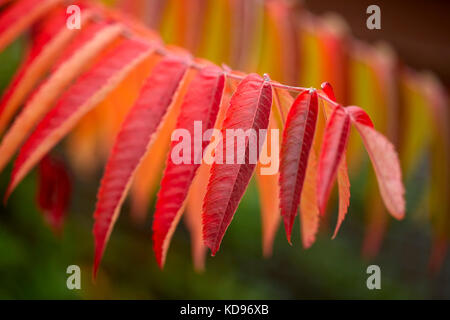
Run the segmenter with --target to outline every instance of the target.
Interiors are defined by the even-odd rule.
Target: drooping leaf
[[[339,106],[337,106],[332,113],[327,122],[324,135],[319,159],[318,170],[318,177],[317,194],[320,212],[324,214],[330,193],[335,179],[338,173],[338,168],[344,156],[350,132],[350,118],[343,108]]]
[[[181,108],[181,112],[177,121],[176,130],[183,131],[186,135],[181,136],[182,142],[173,141],[162,180],[155,211],[153,225],[153,245],[158,265],[163,268],[171,237],[181,216],[191,183],[202,160],[203,151],[210,141],[203,141],[203,135],[205,131],[213,128],[218,113],[224,86],[225,77],[217,67],[206,67],[193,80],[186,94]],[[183,148],[181,153],[174,150],[183,145],[187,145],[188,149]],[[175,155],[181,159],[174,160]],[[187,151],[191,154],[186,155]]]
[[[62,139],[67,133],[71,131],[81,118],[101,101],[109,92],[115,88],[126,75],[130,71],[151,55],[153,48],[143,42],[135,40],[126,40],[106,57],[87,72],[72,86],[65,92],[52,110],[41,121],[21,149],[15,163],[6,195],[6,199],[17,185],[42,157]]]
[[[108,240],[120,211],[121,206],[126,196],[132,180],[141,160],[145,155],[153,141],[156,133],[172,101],[181,80],[187,68],[187,64],[184,60],[169,58],[164,58],[154,69],[142,88],[140,96],[130,111],[123,123],[108,160],[98,193],[96,209],[94,215],[95,222],[93,231],[95,239],[95,255],[93,273],[95,277]]]
[[[165,161],[170,148],[172,131],[175,129],[177,120],[180,112],[183,99],[192,80],[199,71],[193,68],[189,68],[187,71],[180,84],[173,102],[167,113],[155,139],[147,153],[143,158],[135,175],[133,181],[130,191],[131,209],[132,220],[136,223],[143,223],[146,217],[151,198],[159,187],[166,161]]]
[[[199,169],[197,174],[189,191],[186,208],[186,218],[185,220],[191,235],[192,256],[195,270],[199,272],[203,271],[204,268],[207,248],[204,243],[203,237],[202,222],[203,203],[206,193],[212,165],[205,162],[203,162]],[[236,79],[233,79],[228,77],[227,76],[219,110],[214,128],[219,130],[222,126],[230,101],[232,95],[236,90],[237,84],[232,81]],[[204,154],[213,154],[215,150],[214,141],[211,141],[207,148],[204,150]]]
[[[145,81],[152,70],[162,57],[157,54],[152,54],[149,58],[140,63],[138,68],[134,68],[121,81],[114,90],[111,91],[95,109],[91,111],[99,124],[95,126],[99,148],[95,151],[99,155],[98,160],[102,163],[107,159],[115,139],[127,114],[138,98],[140,91]]]
[[[261,214],[262,228],[262,240],[263,256],[267,258],[272,255],[274,239],[281,219],[280,211],[279,186],[279,147],[281,140],[278,127],[274,118],[274,111],[269,122],[269,129],[256,170],[255,176],[258,188]],[[264,159],[266,153],[268,159]]]
[[[370,128],[374,129],[374,125],[371,119],[367,113],[362,109],[358,107],[354,106],[351,106],[346,108],[347,113],[348,112],[353,123],[366,126]]]
[[[220,159],[216,158],[211,170],[211,175],[203,206],[203,236],[205,243],[211,250],[213,255],[217,252],[225,232],[231,221],[253,173],[259,153],[253,152],[257,159],[251,159],[250,150],[258,148],[257,138],[251,135],[259,135],[261,129],[267,129],[268,125],[272,102],[271,84],[255,74],[250,74],[240,83],[232,98],[223,124],[222,135],[226,136],[226,130],[235,130],[236,136],[245,142],[241,143],[232,136],[231,141],[225,137],[225,142],[217,148],[222,148],[224,160],[220,163]],[[250,145],[251,139],[255,142]]]
[[[320,214],[318,206],[316,190],[317,190],[317,157],[316,152],[313,148],[309,154],[304,183],[300,199],[301,234],[303,247],[306,249],[310,248],[315,241],[319,226],[319,220]]]
[[[203,203],[206,193],[212,165],[204,162],[201,165],[190,189],[187,201],[185,221],[191,235],[191,245],[192,255],[195,271],[200,272],[204,270],[207,248],[204,243],[202,228],[202,221]],[[220,106],[215,125],[215,129],[219,130],[222,126],[231,97],[237,86],[232,80],[234,80],[228,77],[227,76]],[[212,141],[204,151],[204,155],[208,153],[213,154],[215,150],[214,142]]]
[[[344,220],[347,213],[350,202],[350,181],[349,181],[347,164],[346,155],[343,153],[341,162],[338,167],[337,177],[338,183],[339,206],[338,211],[338,217],[335,229],[332,238],[333,240],[336,236]]]
[[[202,233],[202,204],[206,192],[210,173],[211,165],[203,163],[198,170],[198,172],[190,188],[186,206],[185,223],[191,235],[191,249],[194,268],[197,272],[202,272],[205,267],[205,262],[207,247],[204,245]]]
[[[373,129],[373,126],[367,114],[360,107],[348,107],[347,109],[353,124],[360,134],[366,149],[368,153],[375,171],[381,195],[388,210],[395,219],[403,219],[405,211],[404,187],[402,181],[402,175],[398,156],[393,146],[384,136]]]
[[[93,59],[106,45],[119,36],[120,32],[124,29],[119,25],[113,25],[104,28],[99,32],[87,43],[68,60],[52,73],[48,79],[39,87],[26,104],[23,110],[17,117],[3,138],[0,144],[0,153],[2,156],[0,159],[0,171],[2,170],[26,138],[31,130],[36,124],[54,104],[60,94],[84,69],[83,66]]]
[[[336,236],[346,216],[348,209],[350,201],[350,180],[349,182],[347,163],[346,155],[344,152],[343,157],[338,167],[337,179],[338,185],[339,206],[338,211],[338,217],[336,226],[332,238],[333,240]],[[321,85],[323,92],[333,101],[336,102],[334,91],[331,85],[327,81]],[[334,107],[326,101],[322,104],[324,109],[325,119],[329,118]]]
[[[318,112],[318,97],[315,91],[311,92],[305,91],[298,96],[294,102],[289,112],[283,134],[283,143],[281,147],[280,160],[280,202],[281,214],[283,218],[288,241],[291,243],[291,236],[292,228],[298,209],[306,172],[310,150],[313,142]]]
[[[37,20],[39,19],[58,4],[62,2],[62,0],[21,0],[14,3],[0,14],[0,52],[13,41],[18,36],[23,32]]]
[[[39,175],[37,199],[38,206],[41,210],[46,221],[56,235],[60,235],[62,231],[66,211],[70,201],[71,188],[70,179],[66,169],[63,163],[49,156],[45,156],[39,163]]]
[[[55,12],[45,21],[33,43],[29,57],[17,73],[13,81],[2,98],[0,104],[0,134],[1,134],[21,104],[23,103],[27,96],[54,62],[55,58],[59,56],[62,50],[73,38],[79,31],[78,29],[69,29],[65,27],[66,19],[65,13],[62,9]],[[83,20],[90,16],[90,12],[88,11],[82,14]]]

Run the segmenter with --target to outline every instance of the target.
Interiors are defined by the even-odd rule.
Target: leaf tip
[[[334,91],[330,83],[328,82],[323,82],[321,85],[321,87],[324,92],[331,100],[336,101],[336,100],[335,96]]]
[[[405,217],[405,210],[403,210],[396,212],[392,212],[392,215],[395,219],[400,221],[404,219]]]
[[[8,186],[3,199],[3,205],[6,206],[9,198],[12,193],[13,189],[11,184],[11,182]]]
[[[286,237],[289,244],[292,246],[292,242],[291,238],[292,232],[293,219],[295,218],[295,215],[291,215],[293,216],[283,216],[284,225],[286,233]]]

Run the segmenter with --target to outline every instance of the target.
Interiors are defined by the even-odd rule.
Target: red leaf
[[[222,132],[225,142],[218,146],[223,150],[224,159],[227,155],[229,159],[221,164],[216,160],[212,166],[208,187],[203,206],[203,236],[205,243],[211,250],[213,256],[217,252],[225,232],[232,219],[240,201],[246,189],[256,165],[250,162],[249,147],[250,138],[245,136],[245,146],[238,147],[236,139],[226,142],[226,129],[240,129],[245,132],[249,129],[255,130],[258,136],[260,129],[267,129],[272,102],[272,92],[270,83],[255,74],[250,74],[239,85],[231,100],[223,125]],[[244,163],[239,165],[237,157],[243,156]],[[255,155],[259,159],[259,151]]]
[[[373,122],[369,116],[364,110],[359,107],[355,106],[350,106],[345,109],[350,116],[353,124],[358,124],[367,126],[371,128],[374,128]]]
[[[98,192],[96,209],[94,215],[95,222],[93,231],[95,239],[95,256],[93,273],[95,278],[106,245],[131,183],[133,177],[142,159],[153,142],[155,134],[169,108],[181,80],[187,69],[186,61],[165,58],[154,67],[150,76],[146,81],[141,91],[140,96],[130,111],[123,123],[120,131],[116,139],[105,169],[100,188]]]
[[[175,163],[172,158],[173,149],[182,142],[174,141],[172,143],[157,200],[153,224],[153,246],[158,264],[163,268],[171,238],[183,211],[183,207],[190,187],[202,159],[203,150],[207,147],[210,141],[202,141],[203,133],[207,130],[213,128],[216,120],[223,92],[225,77],[218,67],[206,67],[192,81],[184,99],[175,129],[189,132],[190,141],[186,143],[190,145],[189,163]],[[196,121],[203,127],[196,133],[194,125]],[[188,150],[183,149],[183,153]]]
[[[84,74],[69,90],[65,92],[56,105],[45,117],[40,123],[21,149],[15,163],[5,200],[17,185],[34,166],[39,162],[41,158],[63,138],[77,123],[81,118],[101,101],[109,92],[115,88],[126,75],[131,70],[151,54],[152,50],[148,45],[139,41],[131,40],[127,40],[117,47],[112,52],[89,71]]]
[[[314,137],[318,112],[318,97],[315,91],[311,92],[305,91],[298,96],[294,102],[289,112],[283,134],[283,141],[280,154],[280,201],[281,215],[283,216],[287,239],[291,244],[291,235],[293,223],[298,210],[299,203],[304,181],[310,151]]]
[[[333,240],[336,236],[346,216],[348,209],[350,201],[350,183],[349,179],[348,174],[347,162],[345,153],[344,152],[343,157],[338,167],[337,179],[338,183],[339,206],[337,223],[332,238]],[[321,86],[324,92],[332,101],[336,102],[334,92],[332,86],[328,82],[324,82]],[[323,105],[325,109],[325,117],[328,118],[335,106],[332,106],[326,102]]]
[[[330,83],[326,82],[325,82],[321,84],[321,87],[324,92],[332,101],[336,101],[335,94],[334,96],[334,91]]]
[[[141,224],[145,221],[151,198],[159,188],[166,162],[167,155],[170,149],[172,131],[176,128],[176,123],[180,112],[183,99],[193,78],[198,74],[199,70],[190,67],[187,71],[180,84],[171,106],[164,118],[164,122],[160,128],[158,128],[158,133],[151,147],[147,152],[146,156],[142,159],[133,179],[132,185],[130,188],[130,196],[131,216],[135,224]]]
[[[318,177],[317,194],[319,206],[321,214],[324,214],[331,190],[338,171],[338,167],[344,157],[350,132],[350,118],[343,108],[339,106],[337,106],[328,120],[325,130],[319,159],[318,170]]]
[[[350,107],[346,109],[350,115],[352,122],[361,136],[374,168],[382,198],[388,210],[395,219],[403,219],[405,211],[404,187],[402,181],[402,176],[399,159],[393,145],[380,133],[373,129],[373,125],[368,115],[360,107]]]
[[[61,233],[66,211],[70,201],[71,188],[69,176],[63,163],[46,156],[41,161],[39,164],[39,180],[37,198],[37,203],[43,214],[46,221],[52,229],[54,233],[58,235]]]
[[[19,35],[52,8],[62,1],[60,0],[21,0],[14,3],[0,14],[0,52],[14,40]]]

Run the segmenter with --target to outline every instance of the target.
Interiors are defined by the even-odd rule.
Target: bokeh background
[[[448,175],[448,159],[434,149],[447,149],[445,133],[447,117],[442,126],[435,116],[436,104],[448,113],[448,102],[450,41],[448,37],[449,21],[443,14],[450,11],[447,1],[378,1],[382,14],[382,30],[370,31],[365,27],[367,2],[347,0],[343,6],[334,1],[246,1],[240,0],[196,1],[106,1],[107,3],[161,33],[165,42],[183,47],[197,56],[247,72],[269,73],[274,80],[289,84],[319,87],[322,81],[330,81],[335,87],[339,102],[359,105],[368,111],[378,128],[396,144],[402,160],[408,208],[406,218],[401,222],[391,219],[382,207],[368,158],[360,143],[353,137],[349,152],[349,170],[351,185],[351,201],[347,217],[337,238],[331,241],[337,211],[337,203],[331,206],[329,215],[323,223],[316,243],[306,251],[301,246],[299,221],[294,227],[292,247],[288,245],[281,225],[276,236],[272,257],[263,259],[259,194],[253,179],[215,257],[207,257],[205,272],[197,273],[192,266],[190,235],[184,223],[180,223],[173,238],[164,271],[158,269],[151,247],[151,225],[155,190],[149,194],[150,206],[145,222],[138,224],[132,222],[130,204],[126,202],[110,240],[96,284],[91,278],[93,255],[92,214],[102,169],[98,164],[87,177],[74,166],[71,175],[73,193],[62,236],[56,237],[47,226],[35,204],[37,172],[27,177],[0,212],[0,298],[39,299],[45,298],[68,299],[281,299],[351,298],[370,299],[450,298],[450,265],[443,248],[449,232],[448,179],[437,183],[435,176]],[[24,56],[29,35],[24,35],[0,54],[0,92],[6,88]],[[80,265],[82,272],[82,290],[69,291],[66,286],[66,267],[73,264]],[[366,288],[367,266],[379,264],[382,274],[382,289],[370,291]],[[0,174],[0,195],[5,191],[11,167]],[[71,163],[63,144],[56,150]],[[437,267],[430,269],[430,257],[436,255]]]

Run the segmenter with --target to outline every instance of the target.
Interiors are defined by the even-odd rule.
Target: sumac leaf
[[[140,162],[147,152],[154,139],[156,133],[173,100],[173,98],[187,68],[187,64],[183,60],[171,58],[163,58],[153,69],[142,89],[139,97],[124,121],[116,139],[105,169],[97,197],[97,203],[94,215],[95,222],[93,230],[95,241],[95,253],[93,273],[95,277],[108,240],[132,181],[133,176],[139,166]]]
[[[371,160],[377,179],[381,195],[386,207],[392,216],[397,219],[402,219],[405,214],[405,210],[404,187],[402,181],[402,174],[399,159],[393,145],[380,133],[373,129],[372,122],[367,114],[360,107],[348,107],[347,109],[353,124],[358,131],[362,139]]]
[[[153,225],[153,246],[158,264],[162,269],[164,265],[170,240],[183,211],[183,206],[187,197],[189,189],[202,160],[202,155],[209,142],[201,140],[205,131],[213,128],[216,120],[224,88],[225,75],[216,67],[207,67],[198,73],[191,83],[185,96],[177,122],[176,130],[182,131],[188,135],[181,137],[181,142],[173,141],[171,147],[156,204]],[[180,158],[181,163],[174,162],[174,148],[184,144],[189,145],[189,150],[182,149],[183,154]],[[183,153],[191,151],[187,156]],[[183,141],[188,137],[190,141]],[[194,126],[197,121],[197,128]]]
[[[200,272],[204,271],[207,248],[204,244],[202,232],[202,205],[206,192],[210,173],[211,165],[203,163],[200,167],[189,191],[186,207],[186,212],[184,218],[185,223],[191,235],[191,253],[195,271]]]
[[[305,91],[298,96],[294,102],[289,112],[283,134],[283,141],[280,154],[280,202],[281,214],[283,218],[288,241],[291,243],[291,236],[292,228],[298,209],[306,172],[309,155],[313,141],[316,126],[318,111],[318,98],[316,92]]]
[[[262,242],[263,256],[267,258],[271,256],[276,233],[278,229],[281,218],[280,212],[279,185],[279,147],[281,143],[281,139],[278,127],[277,122],[274,118],[275,111],[274,111],[269,122],[269,130],[256,169],[255,176],[258,188],[261,214],[262,230]],[[274,95],[277,91],[273,90]]]
[[[70,201],[71,189],[70,179],[66,169],[63,163],[49,156],[45,156],[40,162],[38,167],[39,177],[38,184],[37,203],[43,215],[45,220],[55,234],[60,235],[62,231],[66,211]]]
[[[330,99],[333,101],[336,101],[335,94],[334,96],[334,91],[330,83],[326,82],[325,82],[321,84],[321,87],[324,92],[328,97]]]
[[[226,141],[219,146],[223,151],[223,158],[229,158],[229,162],[224,159],[223,163],[218,163],[218,159],[213,163],[208,187],[203,206],[203,236],[205,243],[211,250],[213,256],[217,252],[224,234],[232,219],[240,201],[246,189],[256,165],[256,160],[254,164],[250,160],[249,143],[251,139],[247,136],[244,143],[239,143],[233,136],[233,141]],[[260,129],[267,129],[269,120],[272,102],[272,92],[270,83],[266,81],[258,75],[250,74],[240,83],[232,98],[223,124],[222,135],[226,137],[226,130],[241,130],[241,136],[249,129],[258,136]],[[237,160],[241,155],[245,163],[239,164]],[[255,156],[259,157],[258,151]]]
[[[159,189],[162,176],[166,164],[166,160],[171,144],[171,136],[176,126],[177,120],[180,113],[181,107],[184,97],[191,82],[198,72],[198,70],[193,68],[189,68],[183,78],[180,84],[171,106],[164,118],[164,121],[158,131],[154,141],[144,157],[142,159],[133,179],[132,185],[130,188],[130,195],[131,217],[135,224],[141,224],[145,221],[151,200],[157,190]]]
[[[317,201],[317,196],[316,192],[317,188],[317,157],[315,150],[311,150],[309,154],[304,183],[300,199],[301,234],[303,247],[306,249],[310,248],[315,241],[319,226],[319,220],[320,214]]]
[[[318,170],[318,177],[317,194],[320,212],[324,214],[332,187],[337,175],[339,166],[345,154],[350,132],[350,118],[343,108],[337,105],[327,122],[325,130],[319,159]]]
[[[333,240],[336,236],[346,216],[350,202],[350,181],[348,175],[348,170],[346,157],[345,152],[342,156],[341,162],[338,167],[337,179],[338,181],[338,192],[339,200],[338,217],[335,229],[332,238]]]
[[[337,179],[338,189],[339,202],[337,223],[333,234],[332,239],[336,237],[339,230],[346,216],[348,209],[350,201],[350,183],[349,179],[348,174],[347,162],[345,153],[344,152],[343,157],[338,167]],[[321,86],[324,92],[332,101],[336,102],[334,91],[332,87],[328,82],[324,82]],[[335,107],[331,105],[327,102],[323,103],[325,118],[328,118],[331,114]]]

